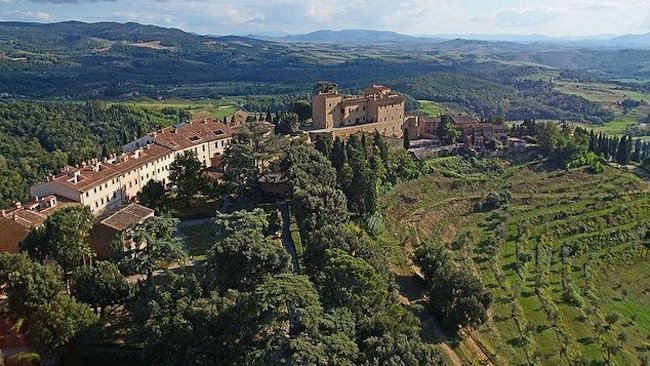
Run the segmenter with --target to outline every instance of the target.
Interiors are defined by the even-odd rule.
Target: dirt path
[[[423,309],[418,315],[422,325],[422,338],[426,341],[435,344],[446,358],[452,365],[459,366],[464,365],[460,356],[449,346],[450,342],[449,337],[445,334],[427,309]],[[397,281],[400,289],[400,293],[403,303],[408,304],[425,301],[425,287],[424,278],[420,268],[412,262],[409,263],[413,274],[406,276],[398,276]],[[490,356],[474,339],[471,334],[463,335],[464,340],[471,351],[475,360],[479,360],[481,365],[493,365]],[[409,224],[413,230],[417,247],[421,244],[419,234],[415,222],[410,220]],[[411,243],[407,242],[404,249],[409,253],[410,258],[413,253],[413,249]]]

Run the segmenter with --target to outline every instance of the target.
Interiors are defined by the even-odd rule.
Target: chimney
[[[208,122],[208,120],[204,118],[202,121],[203,124],[207,124]]]
[[[14,205],[16,209],[21,209],[22,207],[22,203],[19,201],[14,204]]]

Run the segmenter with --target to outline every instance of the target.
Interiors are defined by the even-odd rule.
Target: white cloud
[[[557,19],[560,15],[557,11],[546,9],[514,9],[500,12],[496,15],[495,24],[504,27],[530,27],[545,24]]]
[[[52,15],[48,13],[39,11],[24,11],[17,10],[13,11],[4,11],[0,12],[0,20],[12,20],[29,21],[48,22],[54,19]]]
[[[479,33],[490,34],[503,33],[563,35],[583,35],[605,33],[639,33],[650,29],[650,0],[510,0],[506,6],[503,0],[254,0],[0,0],[4,12],[0,11],[2,19],[49,21],[54,18],[61,19],[134,21],[175,27],[198,33],[219,34],[275,33],[279,32],[300,33],[321,29],[349,29],[356,28],[389,30],[414,34],[456,34]]]

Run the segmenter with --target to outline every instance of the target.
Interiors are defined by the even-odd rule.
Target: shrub
[[[9,357],[6,360],[9,365],[26,366],[41,366],[42,362],[41,358],[39,354],[34,352],[21,352]]]
[[[566,168],[569,169],[585,167],[592,173],[595,174],[601,173],[604,171],[604,167],[599,157],[595,153],[591,152],[588,152],[580,155],[568,162]]]

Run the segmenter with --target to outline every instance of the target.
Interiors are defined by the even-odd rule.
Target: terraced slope
[[[433,176],[402,184],[379,199],[388,225],[404,243],[408,253],[421,240],[440,240],[453,250],[457,264],[481,276],[494,296],[489,322],[480,329],[470,333],[456,347],[456,352],[466,357],[468,362],[476,362],[471,348],[478,344],[498,364],[522,365],[527,364],[559,365],[580,360],[606,362],[610,359],[618,364],[637,364],[644,358],[650,333],[650,277],[649,266],[650,186],[633,175],[610,168],[596,176],[580,170],[564,172],[542,162],[516,164],[502,160],[471,160],[451,156],[430,161],[436,172]],[[476,210],[491,191],[509,196],[509,203],[490,211]]]

